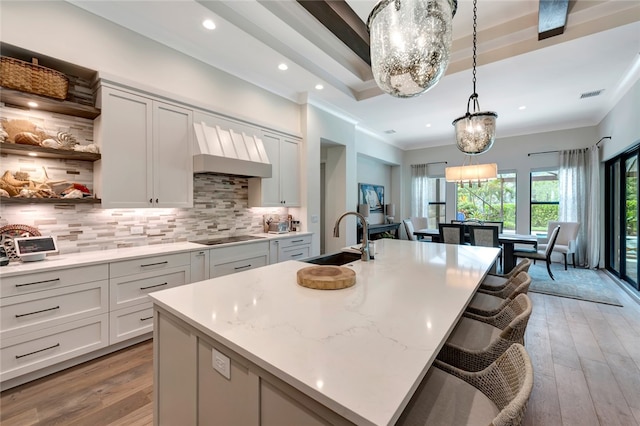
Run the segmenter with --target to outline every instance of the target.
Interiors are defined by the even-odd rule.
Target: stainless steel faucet
[[[350,211],[341,215],[336,221],[334,226],[333,235],[335,238],[339,237],[339,226],[341,221],[345,216],[349,215],[353,215],[357,216],[361,220],[363,228],[363,235],[362,244],[360,248],[361,256],[361,261],[369,261],[370,259],[369,247],[368,232],[368,225],[364,216],[356,212]]]

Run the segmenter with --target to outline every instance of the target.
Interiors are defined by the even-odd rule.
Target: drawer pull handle
[[[48,283],[53,282],[60,281],[59,277],[55,279],[47,280],[34,282],[30,283],[21,284],[17,284],[14,286],[19,287],[32,285]]]
[[[253,265],[249,264],[247,265],[236,267],[233,269],[237,270],[249,268]]]
[[[164,262],[160,262],[148,264],[144,264],[140,265],[142,268],[146,267],[157,266],[161,265],[168,264],[168,261],[162,261]]]
[[[166,281],[165,283],[153,285],[144,287],[140,287],[140,290],[144,290],[152,288],[164,286],[169,284]]]
[[[150,317],[140,318],[140,321],[144,321],[148,320],[153,319],[153,316],[148,316]]]
[[[305,253],[299,253],[291,255],[291,257],[298,257],[303,255]]]
[[[196,256],[204,256],[205,254],[205,252],[201,251],[202,252],[198,252]]]
[[[38,350],[28,353],[21,355],[16,355],[15,358],[18,359],[28,356],[32,355],[51,349],[61,346],[60,345],[58,342],[57,344]]]
[[[290,241],[293,243],[297,243],[305,241],[302,239],[298,240],[294,240]]]
[[[60,306],[56,306],[51,308],[50,308],[32,312],[24,314],[16,314],[15,317],[18,318],[36,314],[55,310],[60,309]]]

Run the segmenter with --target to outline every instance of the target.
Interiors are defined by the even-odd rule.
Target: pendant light
[[[466,154],[471,155],[475,155],[485,152],[491,148],[495,140],[495,133],[497,114],[489,111],[481,112],[478,100],[478,95],[476,91],[477,25],[477,0],[474,0],[473,5],[473,92],[468,101],[467,106],[467,111],[465,115],[453,121],[455,129],[456,142],[459,149]],[[473,113],[470,113],[470,105],[473,100]]]
[[[385,92],[395,97],[406,98],[417,96],[432,88],[444,74],[448,65],[452,38],[452,20],[457,8],[457,0],[380,0],[373,9],[368,18],[367,25],[370,35],[371,65],[374,78],[378,86]]]

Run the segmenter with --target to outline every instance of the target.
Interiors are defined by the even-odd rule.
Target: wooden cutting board
[[[313,289],[330,290],[341,289],[350,287],[354,285],[356,281],[355,272],[351,269],[345,267],[335,266],[313,266],[306,267],[297,271],[297,283],[302,286]]]

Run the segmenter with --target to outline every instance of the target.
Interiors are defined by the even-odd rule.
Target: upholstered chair
[[[502,290],[508,283],[511,278],[516,276],[521,271],[528,272],[530,267],[533,262],[529,259],[522,259],[509,273],[501,275],[496,275],[488,274],[482,282],[478,291],[485,292],[485,291],[492,292]]]
[[[460,224],[445,224],[441,223],[439,226],[439,242],[447,244],[464,244],[465,235],[464,232],[464,226]]]
[[[548,224],[547,238],[540,239],[538,245],[538,250],[544,250],[547,248],[552,231],[558,226],[560,226],[560,230],[553,250],[554,253],[562,253],[564,260],[564,269],[567,270],[567,255],[571,254],[573,267],[576,268],[576,261],[575,257],[578,233],[580,228],[580,223],[576,222],[568,222],[550,221]]]
[[[550,268],[551,264],[551,256],[561,228],[562,227],[558,226],[551,231],[548,243],[544,249],[541,249],[539,245],[537,251],[523,250],[514,250],[513,254],[515,258],[528,258],[533,260],[535,265],[535,260],[542,260],[546,262],[547,270],[549,275],[552,280],[555,280]]]
[[[531,278],[527,272],[520,272],[510,280],[507,286],[500,290],[490,294],[478,292],[473,296],[466,309],[467,312],[487,317],[498,314],[510,301],[522,293],[527,294],[531,282]]]
[[[407,239],[413,241],[417,240],[417,238],[414,234],[414,230],[415,230],[412,222],[411,219],[403,219],[403,223],[407,237]]]

